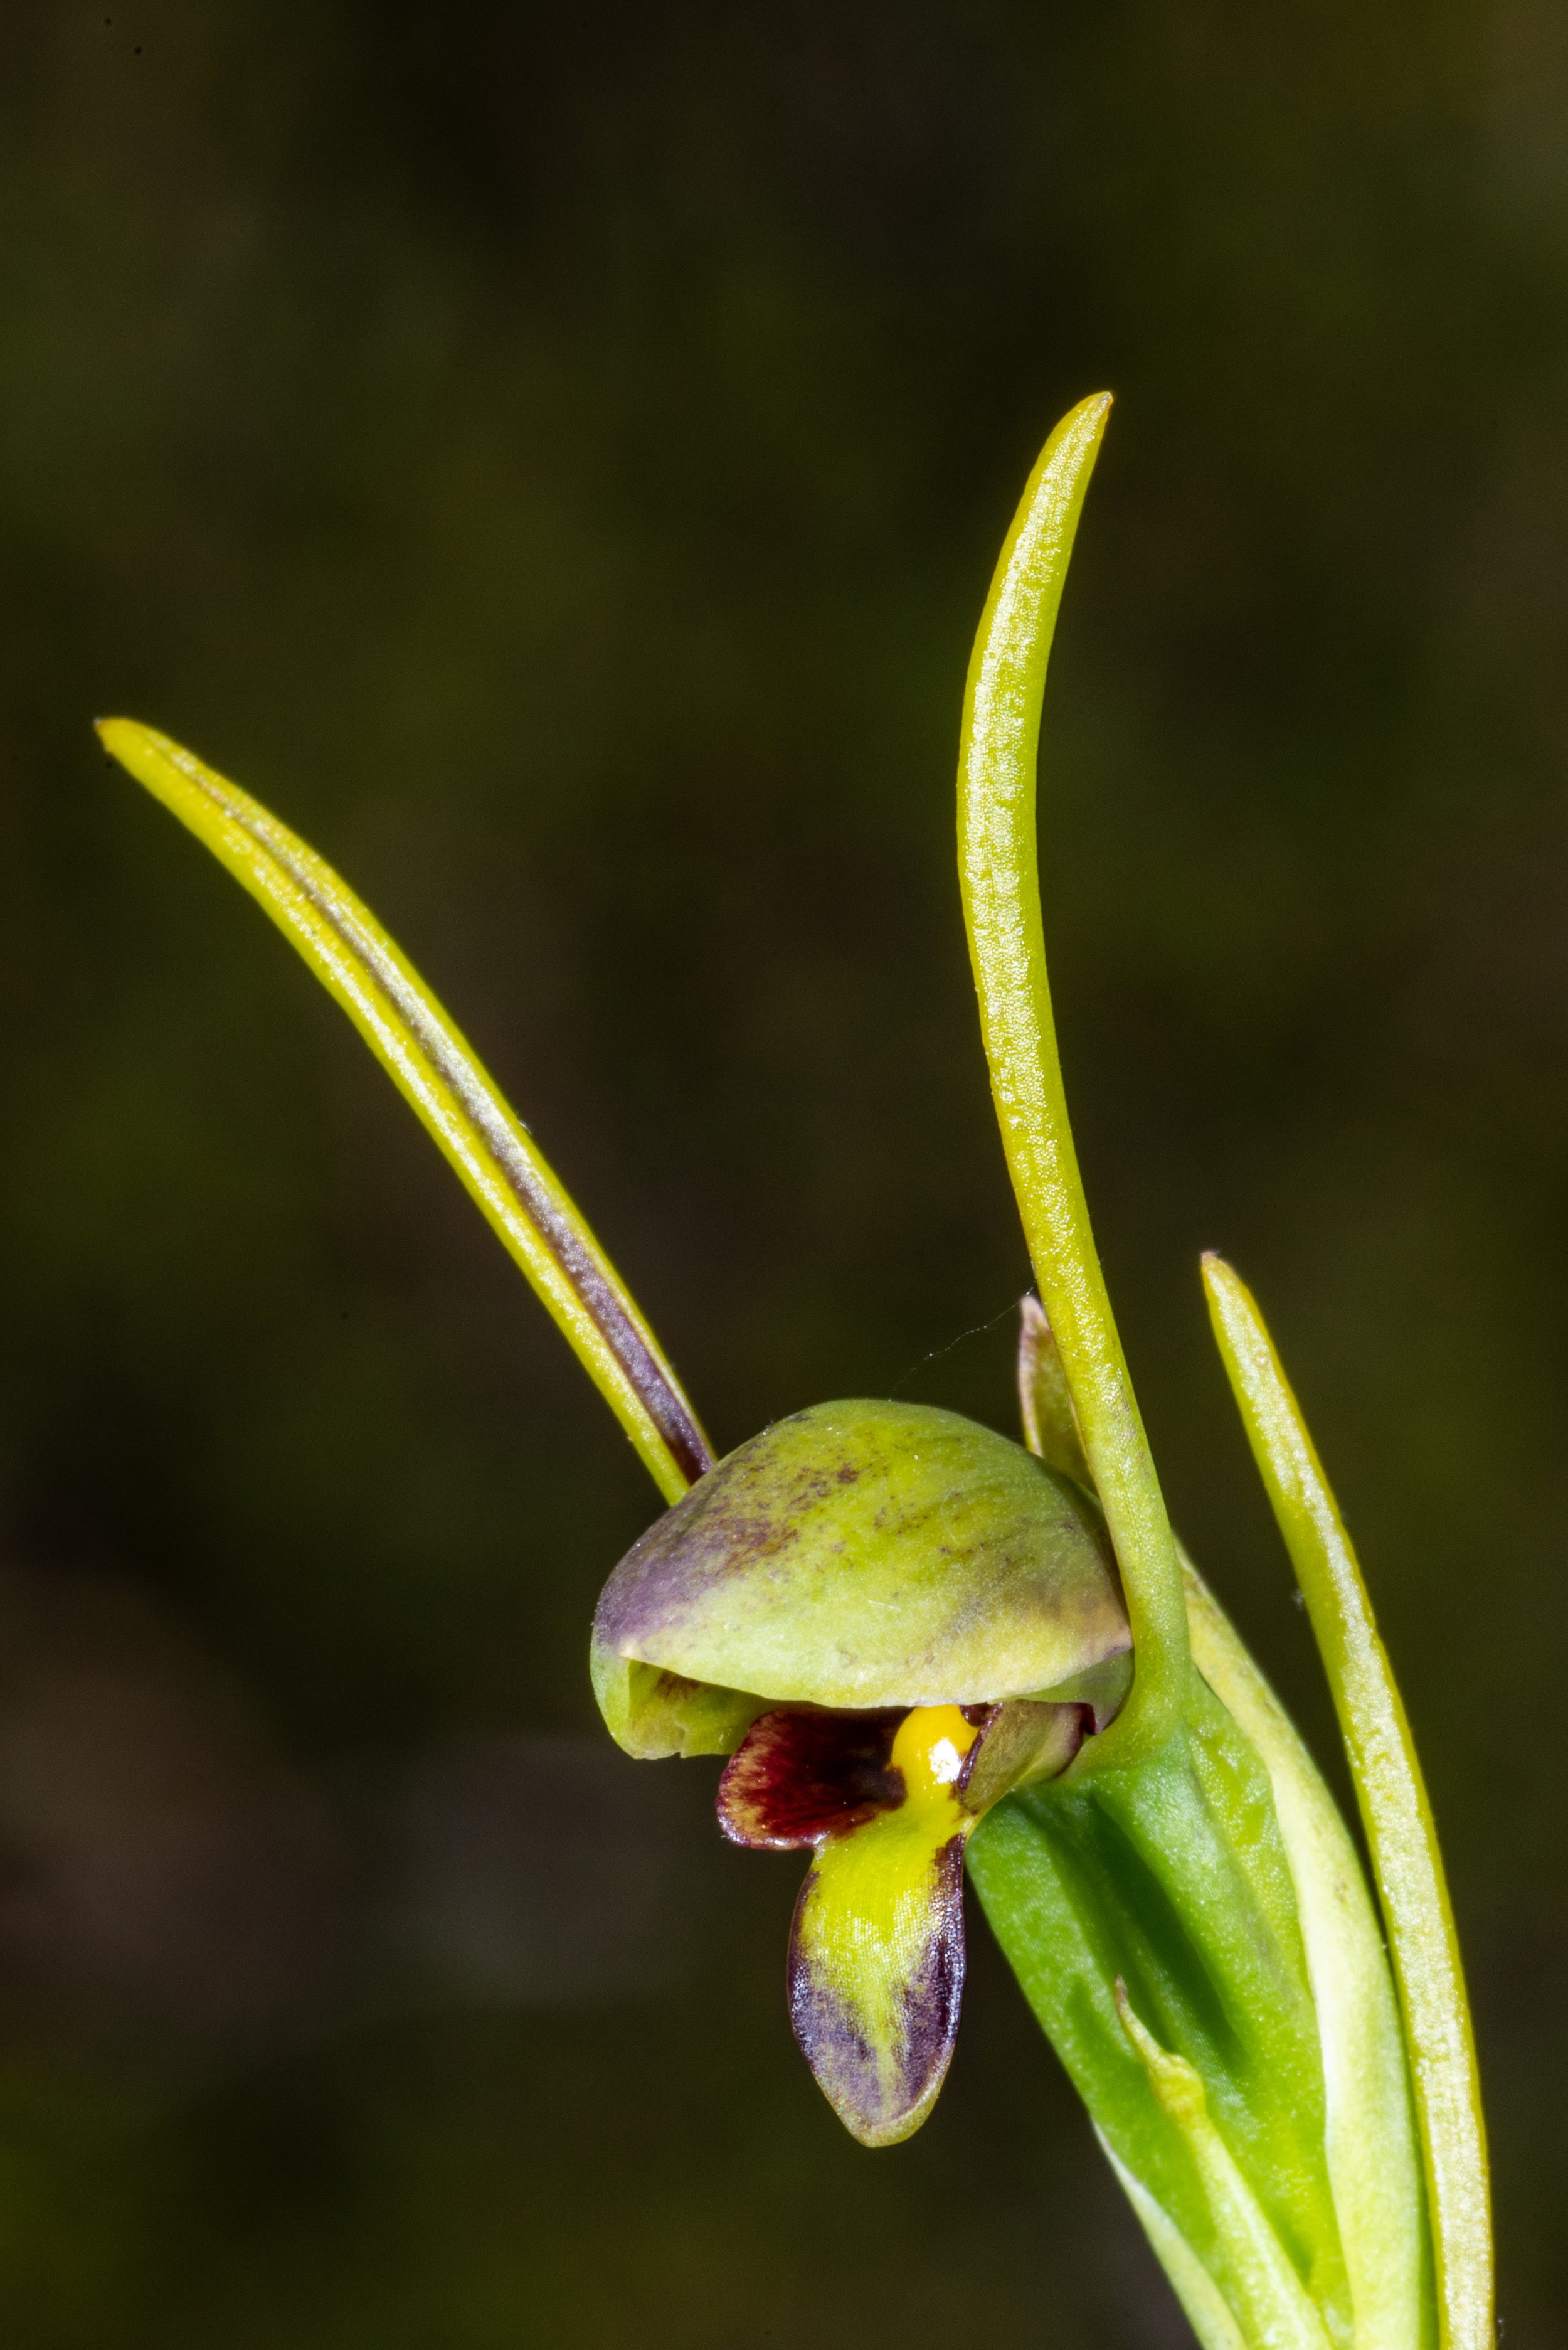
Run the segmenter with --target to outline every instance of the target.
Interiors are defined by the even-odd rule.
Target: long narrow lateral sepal
[[[1216,1337],[1262,1477],[1303,1593],[1338,1714],[1381,1898],[1402,2005],[1430,2205],[1441,2341],[1445,2350],[1493,2350],[1492,2251],[1487,2152],[1470,2018],[1443,1866],[1418,1760],[1356,1560],[1327,1481],[1255,1301],[1231,1267],[1210,1253],[1202,1267]]]
[[[694,1412],[649,1329],[582,1216],[455,1025],[381,926],[330,867],[259,803],[166,737],[134,721],[101,721],[97,731],[109,753],[195,834],[263,907],[348,1015],[451,1163],[581,1360],[668,1501],[676,1501],[711,1463],[711,1453]]]
[[[1098,1764],[1128,1763],[1175,1734],[1190,1667],[1181,1572],[1096,1251],[1066,1110],[1046,973],[1038,875],[1035,815],[1037,742],[1047,661],[1077,523],[1111,401],[1103,393],[1080,402],[1054,430],[1031,477],[1000,557],[973,651],[966,694],[959,781],[960,868],[966,920],[995,1108],[1043,1305],[1059,1348],[1090,1476],[1099,1494],[1126,1588],[1137,1663],[1133,1694],[1121,1718],[1099,1745]]]

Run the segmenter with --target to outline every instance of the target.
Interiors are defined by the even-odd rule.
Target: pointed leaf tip
[[[1257,1303],[1234,1270],[1210,1251],[1202,1263],[1213,1330],[1254,1456],[1302,1589],[1334,1701],[1380,1894],[1400,1996],[1429,2193],[1442,2350],[1490,2350],[1493,2338],[1492,2255],[1488,2158],[1470,2016],[1441,1856],[1414,1742],[1358,1563],[1334,1495]]]

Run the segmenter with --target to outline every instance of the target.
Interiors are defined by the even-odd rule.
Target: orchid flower
[[[1019,1447],[948,1411],[869,1400],[815,1408],[784,1419],[727,1457],[636,1544],[605,1586],[590,1652],[596,1691],[611,1734],[633,1755],[729,1753],[717,1794],[721,1827],[738,1845],[815,1851],[791,1930],[788,1996],[797,2038],[831,2104],[862,2143],[892,2144],[919,2127],[941,2085],[957,2027],[963,1977],[962,1860],[971,1830],[1011,1789],[1059,1774],[1119,1707],[1131,1677],[1127,1621],[1104,1529],[1085,1495]]]
[[[717,1464],[671,1367],[577,1210],[427,985],[337,875],[262,806],[168,739],[125,719],[100,726],[109,751],[206,843],[289,936],[385,1065],[573,1346],[670,1505],[609,1576],[592,1628],[591,1677],[609,1731],[635,1757],[720,1756],[719,1825],[738,1844],[812,1853],[791,1933],[788,1997],[797,2039],[836,2112],[867,2145],[892,2144],[927,2118],[950,2062],[961,1995],[966,1874],[1205,2350],[1493,2350],[1486,2148],[1463,1975],[1422,1774],[1353,1548],[1257,1305],[1229,1265],[1203,1260],[1212,1328],[1324,1658],[1356,1792],[1373,1882],[1310,1754],[1171,1529],[1096,1253],[1064,1099],[1046,976],[1035,846],[1035,767],[1045,669],[1073,543],[1110,401],[1083,400],[1054,432],[1025,488],[982,615],[966,695],[959,784],[960,876],[992,1094],[1039,1293],[1023,1303],[1020,1444],[948,1412],[870,1399],[812,1406],[766,1430]]]

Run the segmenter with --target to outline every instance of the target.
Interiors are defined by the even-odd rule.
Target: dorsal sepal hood
[[[1046,1692],[1128,1648],[1129,1633],[1115,1566],[1093,1503],[1070,1482],[993,1431],[944,1409],[877,1399],[817,1405],[774,1424],[721,1461],[631,1549],[605,1586],[595,1623],[595,1648],[684,1679],[780,1701],[851,1710],[993,1702]]]

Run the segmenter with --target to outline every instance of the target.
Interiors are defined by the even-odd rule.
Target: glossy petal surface
[[[854,1710],[981,1702],[1043,1692],[1130,1645],[1119,1585],[1091,1503],[1019,1446],[950,1412],[881,1400],[819,1405],[776,1424],[722,1461],[628,1553],[606,1586],[596,1620],[596,1639],[618,1653],[688,1677],[779,1700]]]

